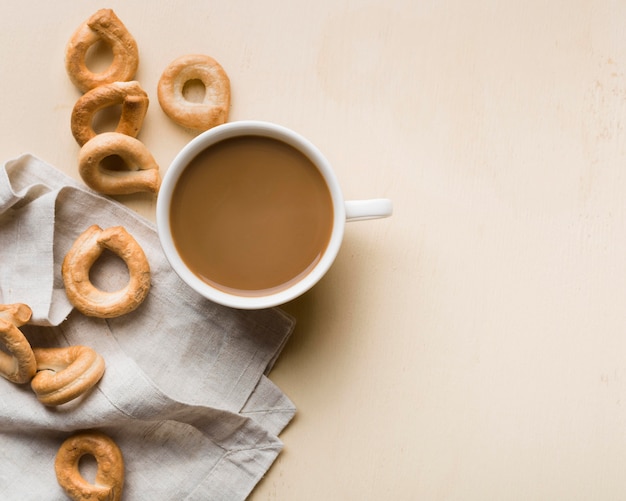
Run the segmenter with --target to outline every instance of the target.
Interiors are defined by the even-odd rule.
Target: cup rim
[[[337,179],[327,159],[313,143],[292,129],[270,122],[254,120],[231,121],[198,134],[182,148],[173,159],[163,177],[156,202],[156,220],[157,232],[163,252],[176,274],[196,292],[210,300],[223,305],[240,309],[261,309],[277,306],[288,302],[305,293],[311,288],[324,276],[335,260],[342,242],[346,220],[344,199]],[[189,269],[177,251],[171,235],[169,214],[173,191],[177,181],[190,161],[206,148],[224,139],[246,135],[259,135],[281,140],[296,148],[306,155],[318,169],[324,178],[330,192],[333,206],[333,227],[329,241],[321,259],[311,271],[296,283],[286,288],[266,295],[242,296],[220,290],[203,281]]]

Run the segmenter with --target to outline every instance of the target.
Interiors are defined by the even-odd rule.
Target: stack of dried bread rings
[[[159,167],[146,146],[137,138],[148,109],[149,98],[138,82],[134,80],[139,63],[139,55],[136,41],[122,22],[111,9],[100,9],[76,30],[67,46],[65,62],[67,73],[76,87],[84,93],[76,102],[71,115],[71,131],[80,148],[78,163],[80,175],[85,183],[97,192],[108,195],[122,195],[140,192],[158,193],[160,185]],[[227,121],[230,107],[230,80],[223,68],[213,57],[202,54],[191,54],[179,57],[168,65],[159,79],[157,91],[159,104],[166,115],[179,126],[195,131],[204,131]],[[89,51],[98,41],[108,45],[113,53],[113,59],[107,70],[97,73],[90,71],[86,61]],[[92,126],[96,113],[111,106],[121,106],[121,112],[115,131],[97,134]],[[200,100],[191,100],[186,97],[187,84],[198,81],[204,89]],[[105,168],[105,160],[114,156],[122,158],[125,170]]]
[[[89,187],[104,195],[124,195],[141,192],[157,193],[160,186],[159,167],[148,149],[137,138],[147,112],[149,101],[148,95],[134,79],[139,63],[139,55],[136,41],[112,9],[99,9],[74,32],[66,48],[65,66],[69,77],[76,87],[84,93],[75,103],[71,116],[71,131],[80,148],[78,163],[80,176]],[[113,61],[104,72],[92,72],[87,65],[88,51],[98,43],[103,43],[109,46],[113,54]],[[121,114],[115,131],[96,134],[92,125],[95,115],[100,111],[111,106],[121,106]],[[120,157],[124,165],[122,170],[105,167],[105,158]]]

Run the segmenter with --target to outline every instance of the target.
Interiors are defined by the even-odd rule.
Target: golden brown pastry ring
[[[79,173],[84,182],[91,188],[100,193],[110,195],[123,195],[141,192],[157,193],[161,182],[159,167],[151,153],[142,142],[130,136],[116,132],[106,132],[97,135],[84,144],[79,153],[78,164]],[[119,170],[109,169],[103,166],[103,162],[107,157],[117,156],[122,159],[127,170]]]
[[[148,294],[150,286],[150,267],[144,251],[134,238],[121,226],[110,227],[104,230],[96,225],[91,225],[76,240],[66,255],[62,265],[62,274],[68,299],[84,315],[101,318],[113,318],[133,311],[141,304]],[[118,291],[110,292],[99,289],[92,284],[89,274],[91,267],[107,248],[125,261],[129,274],[129,283]]]
[[[175,60],[165,69],[159,81],[157,90],[159,102],[164,112],[176,123],[186,128],[203,131],[227,121],[230,104],[230,81],[222,66],[211,56],[194,54],[183,56]],[[185,84],[194,80],[201,81],[205,89],[203,100],[199,102],[193,102],[186,99],[183,95]]]
[[[96,114],[102,109],[116,105],[121,105],[121,114],[115,131],[129,136],[136,137],[141,129],[149,104],[149,97],[136,80],[129,82],[115,82],[99,86],[87,92],[76,101],[71,116],[71,131],[78,144],[82,146],[97,134],[93,127],[93,120]]]
[[[87,91],[101,85],[119,81],[128,81],[135,77],[139,62],[138,48],[135,40],[121,21],[111,9],[100,9],[95,13],[74,32],[67,46],[66,51],[65,63],[67,72],[72,82],[83,92]],[[88,69],[85,60],[89,49],[98,41],[102,41],[110,46],[113,53],[113,60],[110,66],[103,72],[95,73]]]
[[[55,470],[58,483],[72,500],[77,501],[93,500],[106,501],[117,501],[121,499],[124,481],[124,461],[121,451],[115,442],[105,434],[95,431],[84,431],[71,436],[63,442],[58,451],[55,460]],[[87,454],[94,457],[98,466],[94,484],[87,482],[80,473],[79,468],[80,459]]]
[[[57,406],[68,402],[84,394],[98,383],[104,373],[105,367],[104,359],[94,350],[85,346],[72,346],[61,348],[33,348],[37,364],[37,372],[31,381],[31,387],[41,403],[47,406]]]
[[[35,357],[29,342],[18,328],[30,320],[33,311],[27,305],[19,303],[4,305],[0,305],[0,340],[7,352],[0,350],[0,375],[12,382],[20,384],[28,382],[35,375],[36,369]]]

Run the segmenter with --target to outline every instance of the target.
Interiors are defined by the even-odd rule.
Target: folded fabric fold
[[[63,439],[76,429],[99,428],[117,441],[126,459],[126,499],[245,499],[278,455],[282,446],[278,436],[296,412],[292,402],[266,377],[294,327],[294,320],[281,310],[239,311],[213,304],[189,289],[173,272],[162,253],[154,225],[114,200],[98,195],[33,155],[23,155],[0,168],[0,303],[26,302],[33,310],[33,321],[21,328],[33,346],[64,346],[80,344],[92,347],[105,358],[106,372],[92,392],[59,408],[48,408],[39,403],[28,386],[0,380],[0,434],[4,443],[0,455],[0,496],[4,499],[65,499],[54,476],[53,457]],[[152,287],[147,299],[137,310],[121,317],[106,320],[87,317],[74,310],[65,295],[60,270],[63,257],[77,236],[93,223],[105,228],[122,224],[145,250],[151,267]],[[92,271],[94,282],[106,289],[123,283],[127,272],[120,259],[104,254]]]

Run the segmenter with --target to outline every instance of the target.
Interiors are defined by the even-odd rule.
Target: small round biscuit
[[[193,54],[183,56],[173,61],[164,71],[159,81],[157,90],[159,102],[164,112],[176,123],[187,128],[202,131],[210,129],[227,121],[230,104],[230,80],[221,65],[214,59],[207,55]],[[193,102],[184,97],[185,84],[198,79],[204,86],[204,96],[200,102]]]
[[[66,50],[65,63],[67,73],[74,85],[84,92],[101,85],[119,81],[129,81],[135,76],[139,63],[138,44],[112,9],[100,9],[95,13],[76,30],[68,43]],[[102,72],[94,73],[87,67],[86,58],[88,50],[100,40],[110,46],[113,53],[113,60],[109,68]]]
[[[151,153],[143,143],[134,137],[116,132],[105,132],[95,136],[83,145],[79,153],[78,164],[79,173],[85,184],[97,192],[108,195],[123,195],[142,192],[158,193],[161,181],[159,167]],[[121,158],[126,168],[121,170],[109,169],[103,166],[104,159],[116,156]]]
[[[96,225],[91,225],[76,240],[66,255],[62,264],[62,275],[68,299],[83,315],[100,318],[110,318],[117,317],[135,310],[145,300],[150,288],[150,267],[144,251],[135,239],[121,226],[111,227],[104,230]],[[104,291],[94,286],[90,279],[90,269],[106,248],[126,262],[129,273],[129,282],[125,287],[113,292]]]
[[[109,436],[97,431],[83,431],[71,436],[64,441],[57,452],[54,465],[58,483],[72,500],[77,501],[93,500],[106,501],[121,501],[124,482],[124,460],[121,450]],[[94,485],[84,479],[79,470],[79,465],[81,458],[86,455],[90,455],[94,457],[98,466]]]
[[[136,80],[129,82],[115,82],[99,86],[87,92],[76,101],[71,116],[71,131],[78,144],[82,146],[97,135],[93,127],[94,118],[98,112],[106,108],[121,104],[121,113],[115,131],[129,136],[136,137],[141,129],[149,104],[149,97]]]
[[[71,346],[55,348],[33,348],[37,364],[37,372],[31,381],[31,387],[41,403],[47,406],[57,406],[68,402],[86,393],[99,382],[105,372],[105,362],[101,355],[89,347],[83,346]]]

